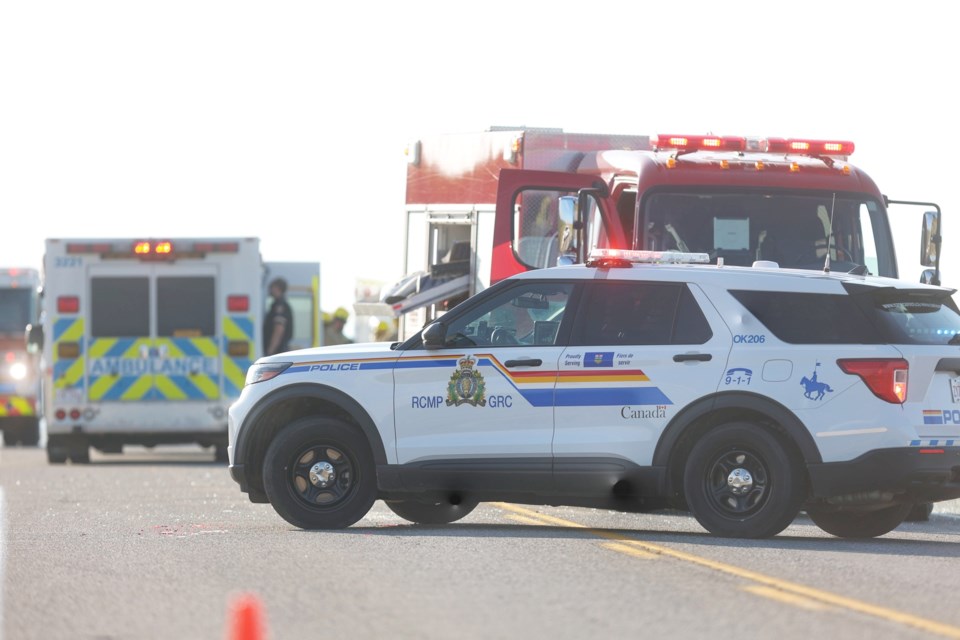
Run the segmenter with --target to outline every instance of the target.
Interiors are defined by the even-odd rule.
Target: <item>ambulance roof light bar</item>
[[[602,248],[592,250],[586,264],[588,266],[605,268],[614,267],[627,267],[635,263],[650,264],[706,264],[710,262],[710,256],[706,253],[668,251],[628,250]]]
[[[741,152],[746,150],[747,139],[743,137],[727,136],[658,134],[651,138],[651,143],[656,150],[673,150],[679,152],[710,151],[730,151]]]

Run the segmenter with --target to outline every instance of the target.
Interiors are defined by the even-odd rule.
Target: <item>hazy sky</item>
[[[857,143],[851,162],[865,169],[890,198],[938,201],[946,215],[946,284],[960,285],[949,253],[960,253],[960,224],[952,223],[960,206],[952,162],[958,107],[958,40],[948,4],[929,2],[661,2],[446,2],[358,3],[211,1],[0,1],[0,266],[40,266],[46,236],[260,236],[265,260],[320,260],[324,309],[350,305],[358,277],[393,282],[402,276],[405,142],[427,134],[484,130],[491,125],[549,126],[574,131],[650,134],[665,132],[844,138]],[[912,280],[919,241],[919,211],[898,229],[901,264],[908,261]]]

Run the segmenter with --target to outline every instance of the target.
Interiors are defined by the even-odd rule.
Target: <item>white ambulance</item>
[[[262,262],[258,238],[47,239],[44,263],[43,330],[30,338],[43,344],[44,375],[43,380],[48,459],[51,463],[88,462],[90,446],[107,453],[120,453],[125,444],[152,446],[161,444],[194,443],[214,448],[217,461],[227,460],[227,408],[240,394],[247,369],[262,351],[262,323],[265,305],[264,290],[272,271]],[[311,263],[316,274],[304,288],[290,282],[290,289],[306,289],[311,298],[302,318],[319,317],[319,264]],[[300,338],[319,345],[320,332],[312,327],[320,320],[301,321]]]

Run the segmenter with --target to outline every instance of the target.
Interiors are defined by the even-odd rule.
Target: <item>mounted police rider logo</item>
[[[474,369],[476,361],[472,356],[468,355],[459,360],[459,369],[453,373],[448,384],[448,392],[446,402],[447,406],[459,406],[463,404],[469,404],[473,406],[486,406],[485,391],[485,385],[482,375]]]
[[[817,368],[821,363],[817,361],[811,378],[803,376],[801,380],[801,384],[805,389],[804,396],[809,399],[814,400],[820,400],[824,397],[825,393],[834,391],[827,383],[819,382],[817,378]]]

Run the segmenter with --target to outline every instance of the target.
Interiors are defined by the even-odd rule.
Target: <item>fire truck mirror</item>
[[[940,235],[939,223],[937,212],[931,211],[926,211],[923,216],[921,234],[921,252],[920,261],[923,266],[931,267],[936,266],[939,251]]]
[[[26,348],[29,353],[38,353],[42,351],[44,337],[43,326],[41,325],[28,324],[26,328],[25,335]]]

